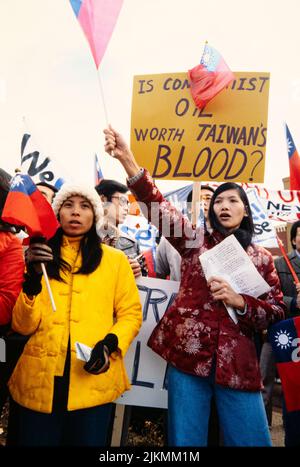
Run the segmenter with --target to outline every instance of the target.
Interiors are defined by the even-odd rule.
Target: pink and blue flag
[[[104,178],[100,165],[99,160],[97,154],[95,154],[95,186],[97,186],[100,182],[100,181],[104,179]]]
[[[29,237],[43,236],[47,239],[51,238],[55,233],[59,225],[52,208],[50,204],[36,186],[30,177],[24,174],[17,174],[12,179],[9,192],[2,213],[2,219],[11,224],[26,227]]]
[[[103,57],[114,28],[124,0],[70,0],[71,5],[89,43],[96,66],[98,68]]]
[[[199,65],[188,71],[188,75],[190,82],[190,88],[193,99],[197,107],[201,109],[205,107],[209,101],[215,97],[220,92],[232,81],[234,80],[234,75],[231,71],[218,51],[206,43],[202,57]]]
[[[277,322],[271,326],[268,331],[269,339],[271,344],[282,386],[283,393],[286,406],[288,412],[300,410],[300,351],[299,347],[300,339],[300,316]]]
[[[295,146],[294,142],[288,127],[286,123],[286,136],[288,151],[289,162],[290,178],[290,190],[300,190],[300,157]]]

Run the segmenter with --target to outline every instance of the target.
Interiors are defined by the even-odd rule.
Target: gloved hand
[[[53,257],[51,248],[45,244],[45,239],[42,237],[35,237],[30,240],[30,245],[25,253],[26,271],[24,275],[23,292],[30,296],[39,294],[42,288],[41,283],[42,274],[40,262],[52,261]]]
[[[91,353],[90,360],[84,364],[84,369],[88,372],[95,375],[106,372],[109,369],[110,363],[109,357],[111,353],[117,350],[118,346],[118,337],[114,334],[107,334],[107,336],[96,344]]]

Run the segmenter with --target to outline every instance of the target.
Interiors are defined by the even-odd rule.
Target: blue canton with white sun
[[[292,360],[292,353],[297,346],[297,343],[293,340],[298,338],[297,330],[294,324],[294,319],[286,319],[288,320],[281,321],[271,326],[268,333],[269,339],[272,346],[273,352],[275,355],[276,362],[279,363],[288,362]]]

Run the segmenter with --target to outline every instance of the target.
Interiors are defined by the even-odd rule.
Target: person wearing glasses
[[[129,204],[128,195],[129,191],[127,187],[117,181],[108,179],[103,179],[95,188],[101,199],[104,204],[104,212],[108,227],[108,235],[113,237],[113,244],[111,243],[114,247],[124,252],[128,258],[135,277],[139,277],[140,275],[147,276],[147,270],[142,259],[143,258],[135,259],[141,255],[139,243],[131,236],[122,232],[118,229],[119,225],[123,224],[129,212]]]
[[[14,412],[18,423],[15,433],[16,446],[107,446],[114,400],[130,387],[124,362],[124,356],[140,328],[142,320],[141,306],[137,287],[126,257],[119,251],[104,244],[100,238],[103,224],[103,206],[95,190],[83,185],[66,184],[58,191],[52,206],[61,226],[47,243],[42,242],[31,243],[26,252],[26,272],[22,290],[12,312],[12,330],[30,337],[8,383]],[[52,310],[40,263],[45,263],[57,311]],[[78,358],[78,343],[86,345],[92,349],[90,355]]]

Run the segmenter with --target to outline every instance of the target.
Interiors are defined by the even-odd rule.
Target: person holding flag
[[[9,376],[10,368],[9,356],[7,350],[7,334],[9,331],[13,308],[21,290],[22,286],[24,271],[24,262],[21,242],[16,236],[16,228],[12,225],[0,219],[0,344],[0,416],[4,404],[8,396],[8,392],[6,384]],[[0,171],[0,218],[2,215],[3,209],[9,192],[11,176],[1,168]]]
[[[96,190],[83,186],[65,184],[56,195],[52,207],[61,225],[47,242],[38,239],[28,247],[26,258],[27,268],[26,279],[13,311],[12,327],[16,331],[30,337],[9,381],[9,387],[15,411],[18,415],[17,446],[105,446],[113,401],[130,387],[124,364],[124,356],[132,340],[138,332],[142,320],[141,307],[137,288],[129,263],[122,252],[102,244],[100,238],[103,216],[103,208]],[[45,263],[56,308],[54,312],[41,272],[41,263]],[[87,348],[86,353],[78,352],[78,346]]]
[[[135,277],[139,277],[140,275],[147,276],[147,269],[145,266],[143,255],[141,253],[139,244],[135,239],[135,238],[128,234],[127,235],[119,229],[119,225],[123,224],[129,212],[128,187],[115,180],[103,179],[94,187],[100,197],[104,207],[104,220],[107,225],[107,229],[112,238],[108,239],[113,242],[112,246],[124,252],[128,259]]]
[[[120,134],[110,127],[104,130],[106,152],[120,161],[128,176],[127,183],[137,200],[141,201],[141,207],[161,232],[164,222],[169,219],[170,234],[166,237],[182,256],[181,283],[177,297],[156,326],[148,341],[149,347],[168,362],[168,384],[169,444],[175,446],[206,446],[211,397],[215,397],[224,446],[271,446],[271,441],[261,393],[262,385],[255,346],[253,339],[255,332],[265,329],[272,323],[284,318],[285,309],[278,279],[271,254],[263,248],[252,243],[254,227],[249,201],[244,190],[236,183],[224,183],[218,187],[212,197],[208,215],[213,232],[204,232],[203,225],[198,232],[184,215],[171,205],[160,193],[147,170],[140,168],[128,146]],[[199,260],[200,253],[212,248],[232,233],[238,240],[261,275],[270,286],[270,291],[259,298],[236,293],[227,281],[219,277],[210,277],[207,282]],[[225,306],[233,307],[238,322],[232,320]]]

